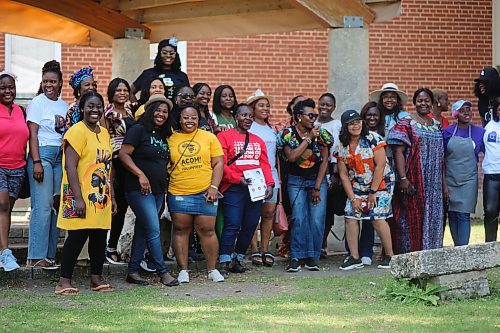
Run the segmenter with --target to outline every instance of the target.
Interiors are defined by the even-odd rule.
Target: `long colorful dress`
[[[406,146],[404,153],[406,164],[406,176],[411,184],[415,189],[415,195],[396,193],[393,201],[394,223],[391,227],[394,252],[397,254],[442,247],[443,223],[444,210],[443,205],[443,169],[444,151],[443,140],[439,122],[434,120],[430,126],[423,125],[414,120],[410,115],[399,120],[388,134],[388,145],[402,145]],[[400,191],[397,186],[396,191]]]

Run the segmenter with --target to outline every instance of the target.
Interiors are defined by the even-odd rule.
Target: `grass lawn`
[[[388,274],[372,276],[358,274],[340,277],[307,277],[303,275],[271,275],[263,276],[250,274],[231,278],[223,284],[235,284],[244,289],[247,284],[254,288],[274,286],[277,292],[269,291],[263,295],[252,297],[240,297],[236,294],[217,298],[199,299],[185,295],[172,295],[172,289],[157,286],[132,288],[105,294],[88,294],[70,297],[55,296],[50,292],[41,293],[33,290],[10,289],[0,291],[0,332],[229,332],[451,332],[500,332],[500,268],[488,272],[492,296],[481,299],[447,302],[438,307],[404,305],[381,298],[379,294],[390,278]],[[212,283],[206,283],[205,288],[211,288]]]

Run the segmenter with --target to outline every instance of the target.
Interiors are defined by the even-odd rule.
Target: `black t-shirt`
[[[128,144],[135,147],[132,158],[137,167],[141,169],[148,179],[151,186],[152,194],[165,193],[167,184],[167,164],[170,159],[170,152],[166,140],[162,139],[157,132],[150,133],[145,130],[142,124],[137,124],[129,128],[124,138],[123,144]],[[127,171],[125,178],[124,188],[125,192],[140,191],[140,186],[138,177]]]
[[[143,71],[139,77],[132,83],[138,90],[149,89],[149,87],[144,87],[149,80],[156,78],[160,78],[163,82],[165,86],[165,96],[170,100],[174,101],[174,93],[176,88],[183,86],[188,86],[190,85],[188,77],[184,72],[180,71],[174,71],[161,69],[151,68]]]

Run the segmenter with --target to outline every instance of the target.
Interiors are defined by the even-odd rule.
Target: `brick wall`
[[[207,82],[214,90],[220,84],[230,84],[234,87],[239,102],[244,102],[248,96],[258,88],[263,89],[265,93],[274,96],[276,101],[273,107],[274,117],[284,117],[286,105],[294,95],[301,94],[317,99],[327,88],[327,74],[328,68],[327,57],[328,49],[327,30],[323,31],[305,31],[290,33],[262,35],[242,38],[226,38],[188,43],[188,72],[190,80],[193,84],[200,81]]]
[[[94,76],[98,86],[98,92],[102,94],[107,104],[106,92],[108,84],[111,79],[111,48],[97,48],[63,45],[61,49],[61,61],[64,78],[62,97],[69,103],[74,102],[73,91],[69,84],[70,77],[74,72],[82,67],[90,65],[94,68]]]
[[[5,68],[5,35],[2,33],[0,33],[0,70],[6,69]]]
[[[411,97],[416,89],[421,86],[433,88],[441,88],[447,91],[451,102],[463,98],[472,99],[475,108],[476,98],[472,95],[473,79],[477,77],[482,67],[492,63],[492,0],[474,1],[425,0],[403,0],[403,15],[386,23],[373,24],[370,28],[370,90],[378,89],[385,82],[394,81]],[[413,106],[407,106],[408,109],[413,110]],[[479,123],[479,117],[474,120]]]

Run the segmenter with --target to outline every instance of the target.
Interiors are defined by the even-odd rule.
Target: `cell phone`
[[[413,196],[415,195],[417,191],[416,190],[413,186],[410,186],[407,193],[408,193],[409,196]]]
[[[221,199],[225,197],[224,196],[220,191],[217,191],[217,199]],[[209,192],[205,192],[204,195],[205,199],[207,199],[207,193]]]

